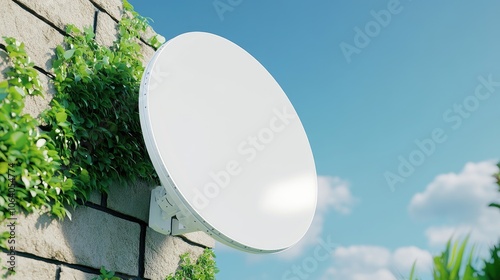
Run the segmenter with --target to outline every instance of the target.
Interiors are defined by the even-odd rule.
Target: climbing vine
[[[193,263],[188,253],[181,255],[181,262],[179,268],[174,275],[167,276],[165,280],[183,280],[187,279],[208,280],[215,280],[215,274],[219,271],[216,266],[215,259],[215,255],[212,249],[205,249],[202,255],[199,257],[195,263]]]
[[[137,14],[128,2],[124,0],[124,14],[118,25],[118,38],[111,47],[98,45],[91,27],[80,30],[72,25],[67,26],[64,44],[56,47],[53,63],[53,78],[55,93],[48,109],[42,113],[38,120],[23,112],[25,96],[43,96],[43,89],[34,64],[27,55],[23,44],[12,38],[5,38],[6,61],[10,66],[4,74],[7,79],[0,83],[0,222],[18,213],[25,212],[29,213],[42,208],[58,218],[70,216],[68,209],[87,199],[92,191],[107,192],[111,182],[127,183],[136,180],[157,181],[157,176],[146,152],[141,133],[137,102],[141,76],[143,71],[140,38],[148,27],[147,19]],[[164,38],[156,36],[150,39],[149,44],[157,47],[163,42]],[[0,241],[5,249],[5,236]]]
[[[43,96],[42,87],[33,63],[26,54],[23,44],[18,42],[12,38],[5,38],[8,60],[12,66],[6,71],[7,80],[0,83],[0,221],[10,217],[21,211],[31,212],[44,206],[54,215],[60,218],[70,214],[63,205],[67,204],[71,205],[76,198],[72,179],[65,176],[66,172],[61,167],[61,162],[52,138],[45,134],[38,131],[38,122],[28,114],[23,114],[24,104],[24,98],[29,95],[36,96]]]
[[[57,147],[64,165],[76,179],[77,188],[85,199],[92,190],[106,191],[112,181],[125,183],[137,179],[150,181],[155,180],[155,173],[142,141],[137,102],[140,81],[143,70],[138,40],[140,31],[145,30],[147,22],[141,18],[124,18],[119,25],[119,40],[110,48],[100,46],[94,39],[93,31],[89,28],[82,31],[71,25],[66,30],[70,36],[65,38],[66,48],[58,45],[54,62],[56,94],[53,100],[51,109],[46,112],[43,117],[49,128],[48,132],[51,137],[59,140]]]

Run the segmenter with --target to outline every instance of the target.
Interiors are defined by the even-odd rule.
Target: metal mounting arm
[[[162,186],[158,186],[152,190],[151,194],[150,203],[149,222],[149,226],[156,231],[165,235],[180,235],[199,230],[189,226],[189,223],[183,223],[185,216],[177,206],[169,201],[166,189]]]

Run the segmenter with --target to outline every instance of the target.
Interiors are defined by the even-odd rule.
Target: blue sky
[[[405,1],[383,0],[359,2],[347,1],[271,1],[253,0],[189,1],[130,1],[141,15],[153,18],[152,27],[167,40],[188,31],[205,31],[223,36],[243,47],[263,64],[280,84],[294,105],[307,132],[315,157],[320,185],[319,209],[311,230],[301,244],[282,254],[261,256],[244,254],[220,245],[215,249],[220,270],[217,279],[225,280],[242,279],[339,279],[343,280],[376,279],[394,279],[398,272],[407,273],[409,264],[417,257],[421,275],[428,276],[430,255],[440,252],[447,237],[472,232],[472,241],[480,245],[495,241],[500,236],[499,215],[485,207],[491,200],[499,199],[489,175],[497,170],[493,163],[500,158],[500,111],[497,106],[500,102],[500,3],[492,0],[478,1]],[[336,248],[328,250],[328,258],[319,259],[315,254],[322,241],[336,243]],[[393,190],[387,180],[386,176],[391,176]]]

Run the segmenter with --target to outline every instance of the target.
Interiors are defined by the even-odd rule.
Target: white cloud
[[[416,260],[416,267],[417,271],[430,271],[432,265],[433,259],[431,254],[427,251],[414,246],[407,247],[402,247],[395,250],[392,256],[392,263],[397,272],[407,276],[410,271]]]
[[[391,280],[395,279],[395,278],[389,270],[385,269],[380,269],[373,273],[365,274],[357,273],[353,276],[352,280]]]
[[[424,232],[430,245],[441,250],[451,237],[461,238],[470,233],[470,242],[482,246],[486,253],[488,246],[497,242],[500,235],[500,210],[486,207],[489,203],[500,200],[500,195],[494,182],[493,174],[498,171],[498,167],[490,161],[475,163],[467,163],[460,173],[450,173],[437,176],[434,181],[430,183],[424,191],[415,195],[410,202],[409,211],[412,216],[422,219],[429,219],[434,218],[445,219],[445,225],[431,226]]]
[[[333,266],[323,275],[323,279],[354,280],[394,280],[398,278],[394,275],[408,275],[414,262],[417,261],[417,269],[428,270],[432,261],[432,257],[430,253],[416,247],[401,247],[392,252],[388,248],[377,246],[352,246],[348,247],[339,247],[333,253]]]
[[[486,208],[480,213],[476,221],[469,223],[460,223],[450,226],[430,226],[425,232],[429,245],[435,248],[443,248],[447,241],[451,238],[458,239],[463,238],[470,234],[469,243],[479,245],[480,249],[480,255],[483,256],[488,253],[488,248],[498,243],[500,236],[500,214],[498,209]]]
[[[340,247],[334,251],[333,256],[337,263],[342,267],[346,268],[350,268],[358,270],[364,269],[371,270],[384,267],[388,265],[390,261],[390,254],[389,250],[383,247],[371,246],[353,246],[349,247]]]
[[[497,167],[491,162],[482,162],[478,163],[467,163],[462,171],[458,174],[454,173],[443,174],[436,177],[427,187],[424,192],[415,194],[409,205],[409,210],[411,215],[418,218],[428,219],[436,217],[446,218],[451,221],[472,221],[476,219],[482,211],[495,197],[499,197],[494,184],[494,179],[492,175],[497,171]]]
[[[323,230],[325,215],[332,209],[338,213],[345,215],[349,214],[358,200],[351,194],[349,183],[337,177],[318,176],[318,193],[317,208],[315,216],[309,229],[304,238],[291,248],[281,253],[275,255],[284,259],[292,259],[301,255],[309,247],[316,244],[321,236]]]
[[[357,200],[350,191],[350,187],[348,182],[336,177],[322,176],[318,176],[318,201],[317,206],[318,212],[325,212],[331,208],[332,208],[337,212],[343,214],[349,214],[351,211]]]
[[[348,272],[350,273],[341,272],[337,269],[331,268],[323,276],[322,280],[333,280],[331,279],[340,280],[397,280],[394,276],[389,270],[385,269],[380,269],[376,271],[368,273],[358,272]]]

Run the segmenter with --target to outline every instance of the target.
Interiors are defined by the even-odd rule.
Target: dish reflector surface
[[[156,53],[146,68],[141,85],[139,105],[142,129],[148,151],[159,177],[173,203],[190,216],[191,223],[221,242],[245,251],[254,252],[276,252],[289,248],[300,240],[309,228],[316,209],[317,183],[314,160],[305,131],[295,110],[280,86],[263,66],[247,52],[235,44],[219,36],[202,32],[190,32],[178,36],[165,43]]]

